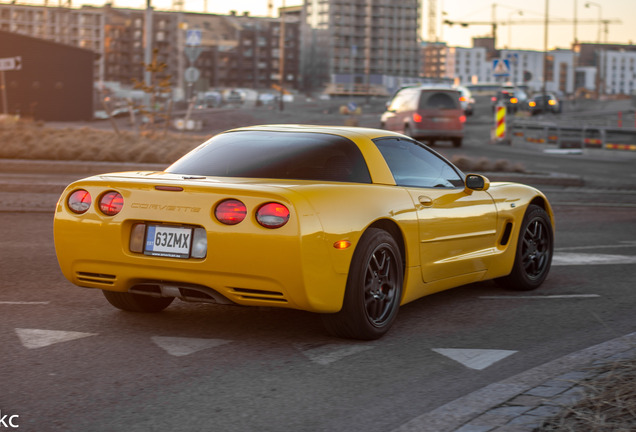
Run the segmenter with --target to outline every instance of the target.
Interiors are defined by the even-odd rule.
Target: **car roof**
[[[267,125],[259,125],[243,127],[230,130],[223,133],[238,131],[256,130],[278,132],[298,132],[321,133],[332,134],[354,139],[360,137],[365,137],[370,139],[389,136],[404,137],[401,134],[386,130],[370,128],[350,126],[340,126],[336,125],[328,126],[293,124],[269,124]]]
[[[292,132],[303,133],[318,133],[336,135],[346,138],[354,142],[358,147],[364,156],[372,178],[373,183],[394,185],[395,181],[389,168],[379,150],[371,140],[384,137],[391,137],[406,138],[404,135],[391,131],[379,129],[348,126],[325,126],[309,125],[287,124],[273,124],[271,125],[259,125],[237,128],[223,132],[221,134],[244,131]]]

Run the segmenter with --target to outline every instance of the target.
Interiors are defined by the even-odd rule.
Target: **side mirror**
[[[490,185],[490,181],[484,176],[476,174],[468,174],[466,177],[465,185],[467,189],[471,190],[480,191],[485,191],[489,189]]]

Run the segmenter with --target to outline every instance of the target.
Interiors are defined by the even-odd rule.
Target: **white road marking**
[[[445,349],[440,348],[432,350],[462,364],[463,365],[469,368],[477,370],[482,370],[503,359],[517,352],[518,351],[506,350],[469,349]]]
[[[51,303],[48,301],[39,301],[41,302],[35,301],[30,302],[28,301],[0,301],[0,304],[15,305],[45,305]]]
[[[157,345],[173,356],[184,356],[192,354],[199,351],[223,345],[232,342],[229,340],[218,339],[198,338],[170,337],[154,336],[150,339]]]
[[[585,246],[563,247],[558,249],[558,252],[570,250],[586,250],[591,249],[595,250],[599,249],[616,248],[632,248],[636,247],[636,241],[620,241],[619,244],[605,245],[595,245]]]
[[[511,295],[503,296],[480,296],[479,299],[560,299],[583,298],[598,298],[602,296],[595,294],[574,294],[572,295],[537,295],[515,296]]]
[[[313,362],[322,365],[327,365],[342,359],[348,356],[356,354],[374,348],[368,345],[338,344],[326,344],[318,346],[312,345],[295,344],[296,348],[300,350],[305,356]]]
[[[552,264],[553,266],[576,265],[600,265],[623,264],[636,264],[636,256],[628,255],[598,254],[593,254],[562,252],[554,253]]]
[[[43,329],[28,329],[16,328],[15,330],[23,346],[29,349],[39,348],[59,343],[91,336],[96,336],[96,333],[89,333],[70,331],[42,330]]]

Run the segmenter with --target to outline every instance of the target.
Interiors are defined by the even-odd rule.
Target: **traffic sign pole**
[[[4,70],[0,70],[0,85],[2,89],[3,112],[5,115],[8,114],[8,105],[6,88],[5,81],[5,74]]]

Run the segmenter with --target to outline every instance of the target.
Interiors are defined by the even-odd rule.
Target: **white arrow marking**
[[[460,363],[469,368],[477,370],[482,370],[503,359],[517,352],[518,351],[504,350],[467,349],[434,349],[432,350]]]
[[[96,335],[95,333],[88,333],[69,331],[41,330],[42,329],[26,329],[16,328],[15,330],[23,346],[30,349],[39,348],[54,344]]]
[[[573,265],[599,265],[622,264],[636,264],[636,256],[621,255],[599,254],[570,253],[566,252],[561,252],[556,254],[555,252],[552,263],[553,266]]]
[[[327,365],[342,359],[348,356],[374,348],[372,346],[364,345],[353,345],[331,344],[326,344],[311,348],[307,348],[307,345],[301,345],[297,344],[296,347],[308,358],[313,362],[323,365]]]
[[[157,345],[173,356],[184,356],[203,350],[223,345],[232,341],[228,340],[218,339],[196,338],[170,337],[153,336],[151,339]]]

